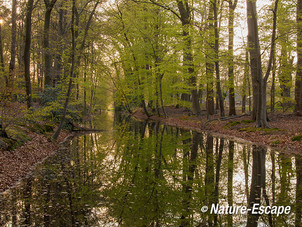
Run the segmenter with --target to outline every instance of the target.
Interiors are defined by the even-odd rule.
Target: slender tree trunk
[[[16,16],[17,0],[12,0],[12,22],[11,39],[11,57],[9,67],[9,87],[13,87],[14,83],[14,74],[15,68],[16,50],[16,26],[17,28],[16,20]]]
[[[217,93],[219,106],[220,112],[220,116],[223,117],[225,116],[224,103],[221,89],[220,80],[219,58],[219,40],[218,21],[218,15],[217,10],[218,12],[217,5],[217,0],[215,0],[213,1],[214,21],[215,39],[215,53],[216,57],[215,64],[215,68],[217,84]]]
[[[222,155],[224,148],[224,140],[223,138],[219,139],[220,140],[219,149],[218,147],[218,139],[217,137],[216,148],[216,152],[217,150],[219,151],[215,153],[219,155],[216,156],[216,166],[215,183],[214,196],[215,200],[215,204],[219,204],[219,188],[220,172],[222,159]],[[214,219],[214,226],[218,226],[218,214],[215,214]]]
[[[205,182],[205,193],[206,201],[205,201],[209,208],[215,201],[215,185],[214,176],[215,178],[214,169],[215,165],[214,164],[214,156],[213,151],[214,143],[213,138],[211,135],[207,135],[206,142],[206,163]],[[212,226],[214,221],[214,214],[209,214],[208,218],[208,222],[209,226]]]
[[[295,98],[296,102],[295,111],[297,115],[302,116],[302,0],[298,0],[297,7],[297,21],[298,27],[297,25],[298,30],[297,39],[297,51],[298,55],[297,70],[295,88]]]
[[[60,3],[58,15],[58,27],[59,25],[58,34],[59,41],[58,44],[58,50],[56,54],[55,61],[55,74],[53,80],[54,78],[53,84],[54,82],[54,86],[60,82],[61,81],[62,69],[62,56],[64,47],[61,41],[62,41],[64,35],[64,31],[65,21],[64,23],[65,17],[65,12],[66,12],[63,8],[63,0]]]
[[[32,107],[32,91],[31,87],[30,68],[30,56],[31,36],[31,20],[33,8],[33,4],[34,0],[28,0],[27,5],[26,14],[25,33],[25,37],[24,56],[24,66],[25,72],[24,70],[25,75],[25,79],[27,106],[28,109]]]
[[[246,111],[246,106],[247,90],[249,89],[248,87],[249,83],[248,82],[249,78],[249,74],[248,57],[248,51],[246,50],[245,60],[244,69],[244,75],[242,89],[242,113],[245,113]]]
[[[5,78],[5,83],[7,88],[8,86],[8,79],[6,75],[5,76],[5,71],[4,58],[3,51],[2,36],[2,25],[0,22],[0,77],[4,76]]]
[[[276,58],[274,55],[272,70],[272,78],[271,93],[271,112],[274,112],[275,102],[275,85],[276,69]]]
[[[296,182],[296,211],[295,226],[298,227],[301,225],[302,221],[302,158],[300,155],[296,155],[295,160],[296,158],[296,175],[297,173]]]
[[[49,33],[50,27],[51,13],[54,6],[57,0],[52,0],[51,2],[48,0],[44,0],[45,5],[46,9],[45,13],[44,28],[43,46],[44,52],[44,64],[45,69],[44,74],[45,79],[44,84],[45,87],[49,87],[53,86],[53,80],[51,72],[51,61],[52,61],[50,52],[49,41]]]
[[[206,51],[207,51],[206,56],[206,69],[207,89],[207,99],[206,97],[207,105],[207,115],[212,115],[215,113],[214,108],[214,67],[213,58],[215,57],[215,53],[212,52],[215,48],[215,41],[213,42],[214,33],[215,31],[213,23],[214,17],[214,8],[212,3],[210,6],[208,18],[208,31],[209,29],[208,41],[209,45]]]
[[[196,86],[197,79],[196,78],[193,62],[192,38],[192,37],[189,30],[190,30],[191,24],[191,10],[190,8],[187,0],[183,1],[178,1],[177,3],[180,14],[180,19],[182,23],[183,35],[184,42],[183,55],[183,64],[187,69],[189,81],[189,85],[191,88],[192,108],[193,114],[197,115],[201,115],[201,110],[199,102],[199,98]]]
[[[281,39],[282,41],[281,46],[282,44],[280,60],[280,65],[279,80],[281,91],[281,101],[283,109],[284,110],[288,107],[289,107],[291,102],[290,99],[291,91],[290,93],[291,88],[292,76],[293,66],[292,68],[293,63],[293,59],[290,59],[290,53],[287,46],[288,39],[287,35],[283,35]]]
[[[72,40],[71,59],[71,67],[70,71],[68,89],[64,105],[63,115],[61,119],[60,123],[56,131],[53,135],[52,138],[56,141],[62,129],[65,119],[67,111],[67,109],[71,94],[73,79],[74,75],[75,57],[76,44],[75,41],[75,24],[74,26],[75,18],[76,4],[76,0],[73,0],[72,3],[72,15],[71,30]]]
[[[228,20],[229,38],[228,51],[229,57],[228,68],[229,88],[229,115],[236,115],[235,97],[235,93],[234,74],[234,11],[237,5],[237,0],[235,0],[233,4],[231,0],[229,2],[229,16]]]
[[[234,141],[229,141],[229,146],[228,163],[228,176],[227,189],[228,201],[228,205],[232,207],[233,205],[233,184],[234,166]],[[228,221],[227,219],[228,225],[229,226],[233,226],[233,217],[232,215],[228,215]]]

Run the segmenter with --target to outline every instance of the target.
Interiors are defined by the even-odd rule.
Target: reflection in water
[[[298,156],[292,157],[283,155],[262,147],[238,143],[221,138],[214,137],[206,133],[199,133],[163,126],[158,123],[129,121],[121,118],[114,124],[114,129],[107,132],[79,136],[60,148],[57,155],[50,158],[37,168],[32,176],[23,181],[20,185],[0,197],[0,226],[247,226],[301,226],[302,188],[302,158]],[[289,215],[242,214],[211,214],[210,209],[205,213],[200,210],[205,206],[211,208],[212,204],[235,207],[242,206],[252,207],[256,203],[264,206],[283,205],[290,205],[292,209]],[[107,128],[113,127],[109,122]]]

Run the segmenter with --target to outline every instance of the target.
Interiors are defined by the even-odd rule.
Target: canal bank
[[[202,116],[193,116],[190,111],[184,108],[177,108],[172,106],[164,108],[168,116],[167,118],[163,117],[153,116],[149,118],[144,114],[143,109],[138,109],[131,115],[139,120],[146,120],[148,119],[161,122],[166,125],[200,132],[207,131],[226,137],[233,139],[243,139],[255,144],[269,146],[273,147],[283,152],[295,154],[302,154],[302,118],[293,114],[275,113],[269,113],[270,123],[269,121],[270,128],[265,129],[257,128],[255,126],[255,122],[251,120],[251,116],[245,115],[227,117],[223,119],[220,119],[219,115],[212,116],[208,119],[205,112]]]

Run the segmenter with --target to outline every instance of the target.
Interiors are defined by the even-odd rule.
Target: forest
[[[202,146],[204,136],[196,133],[212,132],[233,139],[242,139],[265,147],[254,149],[260,159],[266,160],[260,150],[275,149],[296,156],[296,174],[301,170],[302,134],[302,0],[108,0],[2,0],[0,4],[0,158],[2,162],[0,166],[0,192],[4,191],[29,172],[32,166],[50,156],[66,139],[78,132],[93,133],[119,130],[121,135],[110,135],[117,140],[126,140],[122,136],[133,131],[146,147],[155,135],[156,146],[161,152],[164,135],[168,138],[167,144],[173,143],[168,132],[181,138],[192,135],[192,139],[179,139],[180,148],[172,147],[176,151],[190,144],[191,152],[196,154],[205,147],[218,151],[224,142],[223,138]],[[119,118],[119,114],[146,122],[140,138],[133,128]],[[301,219],[301,180],[297,175],[297,209],[294,223],[298,226]],[[196,168],[188,158],[189,172],[186,178],[191,185]],[[84,151],[90,138],[93,147],[97,140],[85,136]],[[126,141],[127,147],[143,146]],[[268,217],[269,227],[276,221]],[[161,178],[160,174],[155,167],[156,178]],[[117,141],[113,146],[124,149]],[[178,127],[176,132],[166,126]],[[255,226],[258,216],[253,222],[250,226]],[[183,226],[193,226],[185,221]],[[193,130],[190,134],[181,130]],[[244,145],[244,153],[249,149]],[[228,147],[230,153],[235,148]],[[199,168],[201,176],[203,170]]]
[[[300,1],[258,1],[258,8],[255,1],[218,0],[189,2],[185,1],[116,1],[112,2],[92,1],[46,1],[4,1],[1,6],[1,110],[1,133],[5,135],[5,129],[10,121],[5,113],[6,105],[16,104],[14,108],[21,108],[17,113],[39,110],[37,114],[61,119],[61,123],[74,110],[76,115],[88,115],[97,109],[106,109],[110,106],[131,113],[137,108],[143,108],[144,114],[149,117],[153,115],[168,117],[165,106],[187,107],[195,116],[205,115],[208,117],[217,113],[222,117],[249,112],[258,127],[269,127],[267,113],[277,110],[293,112],[297,115],[301,115],[301,70],[300,35],[301,5]],[[26,103],[26,110],[22,110],[22,103]]]

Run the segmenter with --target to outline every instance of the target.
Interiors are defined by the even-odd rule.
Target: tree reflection
[[[302,220],[302,157],[297,155],[295,156],[296,160],[296,172],[297,176],[296,185],[296,211],[295,226],[297,227],[301,226]]]
[[[249,209],[252,209],[255,204],[259,204],[260,206],[261,198],[261,191],[265,183],[265,163],[266,149],[260,146],[254,146],[253,144],[253,158],[252,173],[251,186],[248,204],[249,204]],[[247,222],[247,227],[252,227],[257,226],[257,223],[259,218],[259,214],[253,214],[249,211]]]
[[[241,144],[221,138],[214,137],[208,134],[188,131],[159,124],[158,122],[143,122],[131,121],[121,118],[122,123],[114,125],[116,130],[111,133],[102,133],[79,136],[61,147],[57,155],[50,158],[36,170],[32,178],[26,179],[22,184],[0,201],[0,225],[27,226],[180,226],[238,226],[245,222],[249,226],[256,226],[259,221],[269,225],[299,226],[301,222],[301,202],[302,198],[301,175],[302,163],[300,155],[295,157],[296,168],[292,158],[269,150],[263,147]],[[296,208],[290,216],[249,215],[245,216],[237,215],[215,214],[208,212],[202,213],[200,208],[206,205],[211,208],[212,204],[234,206],[247,205],[251,207],[256,203],[263,205],[292,205]]]

